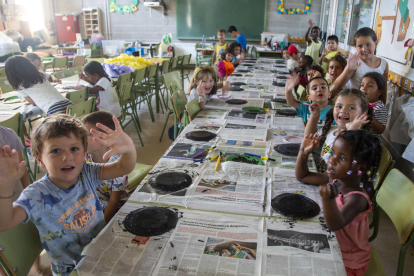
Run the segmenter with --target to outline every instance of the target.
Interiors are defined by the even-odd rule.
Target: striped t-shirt
[[[384,126],[386,126],[388,118],[388,110],[381,100],[377,102],[373,104],[377,104],[376,105],[374,108],[374,118],[380,123]],[[381,135],[375,132],[374,131],[375,137],[376,135],[382,144]]]

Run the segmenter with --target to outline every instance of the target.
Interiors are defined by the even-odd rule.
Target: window
[[[364,27],[370,27],[372,26],[372,22],[374,15],[374,0],[354,0],[353,10],[352,13],[350,25],[350,29],[348,43],[353,46],[354,45],[354,41],[353,37],[357,30]]]
[[[335,34],[338,38],[340,42],[344,43],[347,36],[349,18],[351,9],[352,1],[353,0],[339,0],[338,3],[337,16],[335,30]],[[355,1],[359,1],[361,0],[357,0]]]

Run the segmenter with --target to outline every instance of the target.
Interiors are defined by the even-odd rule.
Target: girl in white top
[[[187,93],[187,98],[188,102],[196,98],[200,106],[200,108],[204,108],[206,103],[217,93],[218,85],[216,81],[216,77],[214,69],[210,66],[199,66],[195,71],[192,80],[191,80],[189,89]]]
[[[351,54],[348,59],[348,63],[343,72],[336,80],[334,83],[335,87],[331,92],[334,97],[348,81],[348,87],[358,89],[360,88],[361,81],[364,75],[369,72],[377,72],[383,75],[386,80],[388,77],[388,63],[383,59],[375,56],[375,52],[378,42],[376,33],[370,28],[366,27],[358,30],[354,36],[355,45],[357,52],[356,54]]]
[[[373,116],[373,109],[369,107],[368,101],[364,93],[357,89],[345,89],[340,92],[336,98],[335,104],[327,114],[324,127],[316,133],[319,135],[319,144],[323,145],[321,155],[323,160],[321,166],[323,169],[329,159],[332,146],[337,136],[342,132],[346,130],[366,129],[371,131],[371,123]],[[310,108],[311,115],[305,129],[305,135],[313,134],[318,122],[320,114],[320,105],[314,102]],[[335,120],[336,126],[331,125]]]
[[[44,114],[50,115],[54,114],[65,113],[67,106],[73,104],[72,102],[67,99],[53,86],[45,79],[45,75],[37,70],[37,69],[30,61],[30,60],[22,56],[14,56],[7,59],[5,67],[7,79],[11,86],[27,101],[31,104],[40,108]]]
[[[117,118],[121,116],[121,108],[119,102],[118,96],[112,84],[111,80],[105,71],[100,63],[96,61],[91,61],[83,67],[83,72],[79,73],[79,77],[93,85],[94,85],[89,91],[90,94],[98,94],[97,101],[97,110],[106,110]]]

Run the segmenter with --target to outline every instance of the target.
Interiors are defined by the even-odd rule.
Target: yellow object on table
[[[150,65],[154,63],[160,63],[164,60],[167,60],[164,58],[158,58],[146,59],[142,57],[136,57],[125,54],[121,54],[120,56],[115,57],[111,59],[105,59],[104,62],[107,63],[115,64],[120,65],[127,65],[132,67],[135,69],[141,69]]]

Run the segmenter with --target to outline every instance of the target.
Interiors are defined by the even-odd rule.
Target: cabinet
[[[102,34],[103,32],[103,23],[101,11],[99,8],[84,8],[83,10],[84,18],[85,36],[91,38],[92,34]]]
[[[76,33],[80,33],[78,15],[66,15],[56,14],[55,17],[56,29],[57,39],[59,44],[67,42],[72,42],[76,41]]]

